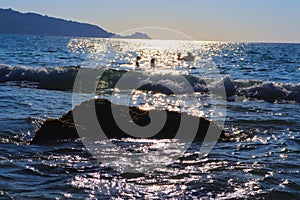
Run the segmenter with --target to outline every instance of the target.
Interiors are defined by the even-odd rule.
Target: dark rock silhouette
[[[31,142],[33,144],[49,144],[63,140],[75,139],[79,138],[76,127],[88,133],[93,131],[89,130],[89,111],[95,107],[97,118],[100,125],[107,138],[116,138],[116,139],[133,137],[122,131],[116,123],[112,114],[112,107],[118,111],[118,113],[121,117],[128,112],[128,107],[126,106],[112,104],[109,100],[103,99],[97,99],[84,102],[70,111],[59,119],[52,119],[45,121],[37,132],[34,138]],[[170,111],[167,111],[167,117],[166,122],[161,130],[155,135],[149,138],[158,139],[171,139],[175,137],[181,122],[181,117],[188,117],[191,119],[199,120],[198,131],[193,141],[202,142],[207,133],[210,125],[210,134],[221,134],[221,138],[224,138],[224,131],[219,128],[216,124],[205,119],[191,116],[186,113],[182,113]],[[142,110],[137,107],[129,107],[129,112],[133,122],[140,126],[147,126],[150,122],[149,111]],[[87,116],[84,116],[86,123],[84,124],[74,124],[73,114],[76,110],[82,112]],[[154,110],[153,112],[166,112],[161,110]]]

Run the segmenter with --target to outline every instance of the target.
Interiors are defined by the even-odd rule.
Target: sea
[[[300,76],[300,43],[246,43],[175,40],[143,40],[108,38],[81,38],[9,35],[0,35],[0,199],[300,199]],[[117,104],[128,106],[134,105],[146,109],[174,110],[209,119],[214,121],[226,131],[226,138],[216,142],[210,152],[203,153],[201,149],[202,143],[191,143],[188,148],[170,163],[146,170],[129,171],[124,167],[131,163],[124,155],[120,155],[119,161],[112,166],[107,162],[103,162],[112,152],[108,151],[99,158],[82,145],[80,139],[40,145],[30,143],[41,124],[48,119],[58,118],[82,102],[92,98],[106,98]],[[114,140],[129,154],[139,151],[146,153],[156,152],[171,153],[166,147],[180,145],[180,141],[175,140],[135,139]],[[83,92],[74,100],[73,84],[80,69],[106,71],[94,92]],[[172,94],[120,87],[114,83],[126,73],[147,74],[138,84],[159,84],[177,91]],[[179,52],[184,58],[190,52],[193,58],[189,61],[178,59]],[[140,67],[136,66],[136,56],[141,56]],[[151,67],[150,62],[155,57],[155,68]],[[111,140],[102,141],[104,149]],[[138,164],[133,164],[132,168],[140,169]],[[189,81],[181,82],[182,76]]]

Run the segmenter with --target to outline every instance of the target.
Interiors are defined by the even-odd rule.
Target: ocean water
[[[68,199],[144,198],[155,199],[161,198],[206,199],[300,199],[299,155],[300,135],[300,44],[240,43],[181,41],[101,39],[0,35],[0,149],[0,199]],[[203,155],[199,150],[201,145],[195,143],[170,165],[138,173],[128,172],[122,168],[126,159],[117,163],[120,167],[111,167],[107,164],[100,163],[81,145],[80,141],[68,141],[52,145],[29,145],[30,141],[43,121],[50,118],[57,118],[72,108],[72,86],[78,70],[83,68],[107,70],[94,94],[82,94],[77,103],[87,99],[105,97],[116,103],[124,105],[136,105],[146,109],[155,108],[183,111],[192,115],[203,116],[220,124],[225,118],[224,127],[228,134],[228,138],[218,142],[210,153]],[[158,94],[148,91],[142,91],[116,88],[111,81],[123,76],[125,72],[147,73],[147,77],[139,83],[158,83],[171,88],[176,88],[176,95]],[[133,151],[144,150],[161,151],[163,146],[177,141],[165,140],[126,139],[114,142],[122,143],[124,148]],[[220,104],[218,94],[209,94],[209,86],[219,89],[223,88],[227,94],[224,112],[216,112],[214,108]],[[190,52],[196,57],[195,61],[190,64],[176,60],[179,51],[183,56]],[[194,92],[188,92],[184,84],[175,80],[182,75],[187,78]],[[142,56],[140,70],[135,67],[135,59],[138,54]],[[151,70],[149,60],[153,57],[157,58],[156,68]],[[193,99],[198,99],[195,105]]]

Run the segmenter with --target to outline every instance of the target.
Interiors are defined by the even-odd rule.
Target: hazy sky
[[[24,12],[36,12],[41,14],[95,24],[109,31],[117,33],[125,31],[129,29],[144,27],[158,27],[172,29],[176,30],[188,35],[194,39],[199,40],[243,41],[285,41],[300,42],[300,0],[150,0],[46,0],[0,0],[0,8],[10,8]]]

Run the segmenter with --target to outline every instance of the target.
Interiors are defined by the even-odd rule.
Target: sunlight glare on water
[[[170,198],[197,199],[201,198],[208,199],[299,199],[300,184],[299,180],[300,108],[299,84],[300,44],[244,43],[212,42],[126,40],[117,39],[71,38],[1,35],[0,54],[1,58],[0,69],[0,136],[0,194],[2,199],[61,199],[72,198],[77,199],[140,198],[161,199]],[[84,94],[78,103],[91,98],[106,98],[118,104],[140,106],[145,109],[159,108],[187,112],[192,115],[217,119],[223,115],[212,107],[221,103],[216,94],[213,98],[207,90],[207,83],[218,86],[223,80],[228,95],[225,129],[229,137],[218,142],[211,153],[204,155],[199,151],[200,145],[195,143],[172,164],[142,173],[129,173],[98,162],[82,145],[80,141],[68,141],[44,146],[28,144],[43,120],[61,117],[72,108],[70,88],[60,87],[75,75],[79,66],[83,68],[105,68],[109,72],[102,78],[104,82],[94,95]],[[150,91],[118,89],[105,81],[122,75],[135,68],[135,62],[138,55],[142,56],[141,69],[134,69],[138,73],[143,71],[160,79],[155,79],[156,83],[175,85],[181,93],[169,95]],[[132,152],[150,152],[154,154],[165,148],[165,158],[178,150],[170,148],[166,144],[177,141],[165,141],[130,139],[132,140],[111,140],[127,149],[128,157],[114,164],[121,165],[127,161]],[[194,93],[186,93],[182,85],[171,80],[181,73],[193,84]],[[190,51],[196,58],[193,68],[187,68],[188,63],[176,61],[179,51],[184,56]],[[224,78],[216,80],[207,76],[212,73],[209,64],[213,61]],[[150,60],[154,55],[157,60],[157,70],[150,70]],[[191,103],[192,97],[197,99],[196,105]],[[111,152],[107,152],[107,157],[112,156]],[[105,145],[108,141],[100,141]]]

